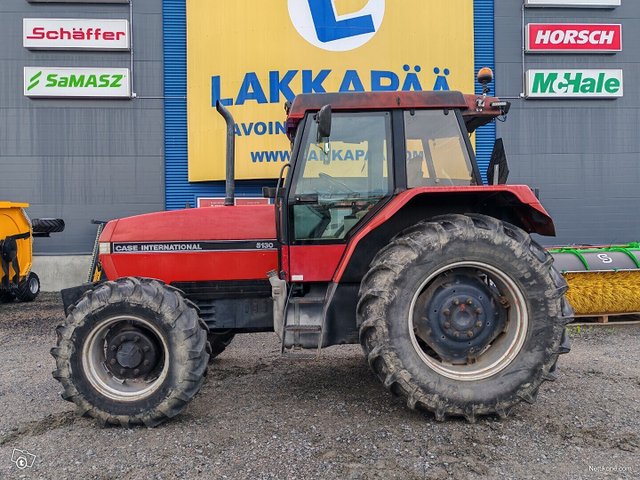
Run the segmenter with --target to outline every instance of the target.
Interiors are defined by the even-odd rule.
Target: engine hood
[[[278,252],[275,231],[274,206],[260,205],[256,206],[207,207],[147,214],[115,220],[108,223],[100,237],[100,244],[109,244],[109,252],[102,250],[99,258],[106,278],[110,280],[131,276],[155,278],[167,283],[184,282],[207,282],[259,280],[267,283],[267,272],[278,268]]]
[[[245,205],[247,206],[213,207],[197,208],[153,213],[124,218],[112,221],[107,224],[100,237],[100,242],[149,242],[184,241],[259,240],[275,239],[275,214],[273,205]]]

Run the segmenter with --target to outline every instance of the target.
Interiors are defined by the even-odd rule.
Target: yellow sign
[[[444,2],[417,0],[237,0],[230,2],[212,2],[208,0],[187,0],[188,121],[189,181],[222,180],[225,176],[225,122],[214,109],[217,99],[230,109],[236,120],[236,179],[276,178],[282,165],[289,160],[289,142],[286,137],[284,104],[297,94],[345,91],[456,90],[471,93],[474,86],[473,51],[473,0],[451,0]]]

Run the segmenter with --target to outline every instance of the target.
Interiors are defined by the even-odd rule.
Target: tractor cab
[[[483,184],[468,134],[478,126],[506,113],[509,104],[503,103],[497,108],[479,108],[475,96],[466,97],[458,92],[386,92],[382,93],[327,94],[298,96],[290,107],[288,123],[290,137],[293,143],[293,167],[289,173],[284,204],[289,208],[287,219],[290,227],[287,234],[293,243],[323,242],[343,240],[376,205],[395,194],[413,187],[462,187]]]
[[[470,136],[478,127],[508,113],[510,104],[484,95],[477,96],[448,92],[389,92],[298,95],[288,107],[287,132],[292,144],[292,163],[283,168],[277,189],[265,189],[265,195],[275,198],[278,238],[282,253],[279,270],[288,281],[317,282],[338,281],[342,258],[354,235],[361,233],[382,208],[403,192],[428,190],[455,192],[484,188]],[[406,213],[407,222],[416,221],[414,211]],[[411,223],[400,222],[399,228],[404,228]]]

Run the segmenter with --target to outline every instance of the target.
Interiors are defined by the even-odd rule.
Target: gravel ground
[[[245,478],[464,479],[487,478],[640,478],[640,326],[582,329],[573,332],[573,351],[561,359],[559,380],[543,385],[536,405],[520,405],[506,421],[486,417],[473,426],[457,419],[439,423],[429,415],[408,410],[401,401],[385,391],[369,371],[359,346],[329,348],[317,361],[298,361],[280,358],[274,334],[240,335],[212,366],[206,384],[184,414],[157,429],[103,428],[75,414],[73,405],[59,398],[59,384],[50,376],[54,363],[49,351],[55,340],[54,326],[63,319],[61,304],[56,294],[44,294],[33,304],[0,305],[0,417],[0,478],[93,478],[100,479]],[[10,461],[14,447],[37,455],[33,467],[21,471]]]

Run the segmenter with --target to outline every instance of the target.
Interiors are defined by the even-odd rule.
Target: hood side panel
[[[112,242],[112,253],[99,256],[105,273],[109,280],[129,276],[156,278],[167,283],[180,282],[253,280],[266,280],[268,271],[278,268],[278,247],[276,242],[274,206],[254,206],[211,207],[154,213],[120,219],[108,224],[100,238],[100,242]]]

